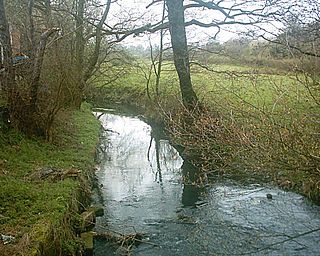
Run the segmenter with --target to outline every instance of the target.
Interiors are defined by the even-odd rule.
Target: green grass
[[[317,107],[308,90],[297,78],[303,79],[302,75],[297,75],[292,73],[284,74],[277,74],[276,70],[272,69],[268,69],[268,74],[258,74],[253,71],[261,68],[235,66],[229,65],[214,65],[210,68],[216,72],[211,72],[196,66],[192,66],[192,79],[194,87],[201,101],[204,101],[206,105],[217,110],[217,105],[221,106],[219,111],[223,111],[226,102],[234,106],[243,108],[247,111],[259,110],[277,117],[277,114],[282,120],[282,115],[289,112],[301,115]],[[101,79],[96,85],[104,92],[105,102],[114,102],[134,104],[147,104],[146,82],[145,73],[148,74],[150,64],[145,61],[140,61],[137,67],[128,67],[127,73],[113,83],[105,85]],[[160,90],[160,99],[169,99],[168,101],[179,98],[179,86],[178,77],[175,71],[172,63],[166,62],[161,73]],[[152,97],[154,98],[155,92],[155,77],[153,73],[150,80],[149,90]],[[319,94],[315,89],[313,92]]]
[[[26,230],[42,218],[50,219],[51,222],[55,223],[61,220],[66,211],[73,194],[73,190],[78,186],[71,180],[66,180],[56,183],[40,182],[35,185],[34,183],[24,181],[11,178],[1,179],[1,183],[2,192],[0,198],[2,203],[1,208],[2,215],[4,216],[1,224],[6,228],[10,227],[14,228],[21,227]],[[20,229],[19,232],[24,231]]]
[[[259,67],[223,65],[212,65],[210,68],[215,71],[213,72],[203,69],[198,66],[192,66],[191,72],[194,87],[201,101],[205,102],[206,106],[223,111],[227,104],[237,108],[243,108],[244,111],[261,111],[281,121],[283,120],[283,115],[292,114],[299,116],[313,111],[318,107],[311,95],[309,89],[311,88],[312,93],[319,98],[319,89],[311,87],[311,81],[308,89],[302,81],[306,78],[301,74],[289,73],[277,73],[276,69],[264,68],[268,70],[268,74],[254,72],[263,68]],[[113,83],[105,85],[102,78],[96,85],[104,92],[105,101],[113,102],[137,104],[148,104],[145,73],[148,75],[150,64],[146,61],[139,61],[136,67],[128,67],[126,73]],[[173,64],[169,62],[165,62],[163,66],[159,88],[160,88],[160,99],[169,99],[168,101],[179,98],[179,84],[177,75]],[[152,98],[155,98],[155,77],[153,70],[149,84],[149,90]]]
[[[56,134],[54,144],[50,144],[40,139],[34,138],[28,138],[16,131],[8,131],[2,134],[0,142],[0,185],[1,189],[0,198],[0,233],[13,235],[21,238],[27,233],[34,233],[37,237],[31,237],[37,240],[40,235],[45,236],[51,226],[55,226],[59,228],[74,199],[78,197],[80,182],[76,179],[67,178],[60,181],[53,182],[48,180],[33,179],[34,175],[43,167],[51,167],[63,170],[76,169],[84,171],[90,171],[94,164],[94,160],[95,148],[97,143],[100,124],[93,116],[88,105],[84,104],[81,110],[73,112],[69,111],[64,113],[58,118]],[[34,232],[34,227],[41,225],[45,225],[42,232]],[[42,230],[38,226],[37,230]]]

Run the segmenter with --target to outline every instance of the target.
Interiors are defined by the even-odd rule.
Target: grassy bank
[[[89,187],[88,178],[93,167],[95,150],[100,126],[98,121],[92,115],[88,105],[83,105],[81,111],[66,111],[58,116],[53,145],[35,138],[28,138],[17,132],[10,130],[2,131],[0,139],[0,185],[1,189],[0,198],[0,233],[15,237],[14,241],[6,245],[0,242],[0,249],[1,255],[55,255],[65,255],[76,250],[79,245],[75,242],[71,227],[77,222],[79,203],[85,196]]]
[[[98,102],[103,103],[120,103],[138,106],[150,117],[166,123],[166,127],[174,143],[184,146],[184,152],[204,172],[208,174],[215,173],[242,175],[246,177],[258,176],[289,190],[293,190],[305,195],[318,203],[320,202],[320,161],[319,118],[320,112],[319,103],[319,78],[301,73],[278,71],[274,69],[225,65],[217,65],[204,69],[197,66],[192,66],[192,78],[195,89],[206,111],[191,124],[184,124],[184,116],[188,115],[183,108],[180,100],[177,76],[172,64],[165,63],[161,77],[158,100],[160,104],[155,104],[155,78],[152,74],[149,84],[149,93],[151,100],[147,97],[146,74],[148,67],[145,62],[141,62],[140,66],[129,69],[128,74],[120,79],[114,84],[104,84],[103,79],[97,84],[99,93]]]

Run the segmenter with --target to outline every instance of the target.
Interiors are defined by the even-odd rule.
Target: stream
[[[168,140],[163,139],[147,124],[136,117],[123,116],[108,112],[104,113],[97,110],[96,114],[104,128],[98,154],[99,169],[96,173],[100,190],[93,197],[94,201],[104,204],[104,216],[98,217],[95,229],[98,233],[111,231],[123,234],[143,234],[142,242],[132,247],[131,255],[290,255],[320,255],[320,207],[313,204],[300,195],[273,187],[259,184],[243,185],[229,179],[218,179],[203,188],[186,182],[183,177],[192,169],[180,156],[177,150],[170,145]],[[94,255],[127,255],[123,247],[113,246],[104,239],[94,239]]]

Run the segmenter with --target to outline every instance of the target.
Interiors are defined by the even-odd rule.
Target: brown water
[[[107,131],[103,132],[99,151],[100,169],[97,173],[98,182],[101,186],[102,199],[105,206],[105,215],[97,219],[96,232],[116,231],[123,234],[138,233],[145,233],[144,242],[134,247],[130,254],[135,255],[320,255],[320,207],[313,205],[297,194],[283,191],[279,189],[256,184],[242,185],[230,180],[217,180],[204,187],[199,187],[184,181],[183,174],[190,172],[190,166],[186,164],[169,142],[158,137],[157,132],[138,118],[122,116],[116,114],[96,112]],[[125,251],[111,245],[104,240],[96,239],[94,255],[123,255]],[[266,197],[268,193],[272,194],[272,201]],[[99,200],[97,195],[94,200]]]

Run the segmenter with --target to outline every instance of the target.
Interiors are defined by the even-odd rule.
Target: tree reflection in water
[[[184,161],[183,165],[182,166],[182,171],[184,183],[182,197],[182,203],[184,206],[188,206],[195,207],[199,201],[201,201],[205,194],[206,190],[204,185],[202,181],[203,180],[202,175],[197,172],[197,168],[191,163],[188,161]]]

